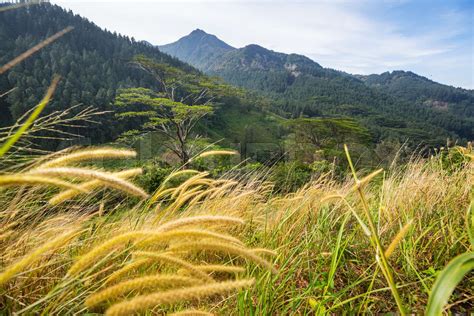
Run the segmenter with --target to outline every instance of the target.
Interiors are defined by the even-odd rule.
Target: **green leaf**
[[[467,252],[456,257],[451,261],[448,264],[439,274],[432,288],[425,314],[428,315],[441,315],[443,311],[443,307],[446,305],[456,286],[464,277],[467,274],[474,269],[474,252]]]

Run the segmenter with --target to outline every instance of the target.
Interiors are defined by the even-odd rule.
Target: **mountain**
[[[54,5],[43,3],[43,4],[1,12],[0,18],[0,64],[4,64],[46,38],[68,26],[73,26],[74,30],[33,55],[0,77],[0,94],[14,88],[11,93],[0,99],[1,110],[0,115],[3,124],[10,124],[38,103],[51,81],[54,74],[59,74],[62,78],[53,98],[45,111],[50,112],[81,104],[77,109],[78,112],[88,106],[93,106],[100,110],[108,111],[113,110],[112,104],[117,88],[139,86],[151,87],[154,83],[153,78],[129,64],[133,57],[142,54],[166,64],[190,73],[199,73],[196,69],[160,51],[154,47],[137,41],[131,38],[102,30],[90,21]],[[120,133],[120,124],[103,124],[102,126],[92,125],[85,129],[77,131],[93,142],[102,142],[111,140]],[[111,115],[105,115],[97,119],[106,121],[111,120]]]
[[[145,56],[151,59],[176,73],[180,72],[186,74],[188,82],[182,82],[183,86],[189,83],[201,82],[214,86],[214,79],[208,77],[192,66],[162,52],[151,44],[101,29],[93,23],[58,6],[47,3],[38,5],[6,11],[0,14],[0,65],[4,64],[46,38],[68,26],[73,26],[74,30],[41,50],[0,76],[0,125],[5,126],[13,123],[40,101],[54,74],[59,74],[61,79],[53,99],[45,109],[45,114],[66,109],[79,104],[75,109],[79,111],[89,106],[108,113],[94,119],[100,124],[87,124],[86,128],[67,130],[84,136],[84,141],[96,144],[115,140],[122,132],[142,126],[131,121],[122,121],[115,118],[113,112],[118,108],[113,105],[116,94],[123,88],[143,87],[159,90],[157,82],[153,76],[133,65],[134,56]],[[216,140],[224,139],[225,143],[240,143],[249,129],[253,131],[251,142],[270,142],[275,141],[274,131],[276,123],[266,120],[267,115],[254,106],[255,100],[249,100],[243,91],[229,86],[222,85],[223,92],[215,97],[216,108],[213,115],[206,118],[204,124],[198,126],[200,135]],[[54,141],[48,141],[48,148],[53,149],[60,144]],[[6,95],[2,94],[7,91],[11,91]]]
[[[385,75],[359,76],[323,67],[316,62],[302,55],[279,53],[254,44],[242,48],[234,49],[215,37],[199,29],[175,42],[160,47],[161,50],[190,64],[210,75],[222,77],[228,83],[256,91],[272,99],[271,110],[285,117],[301,117],[336,116],[353,117],[370,129],[375,140],[395,138],[404,141],[408,139],[415,145],[426,143],[432,145],[445,143],[446,138],[466,140],[474,139],[474,122],[472,92],[442,85],[411,73],[404,73],[403,80],[397,80],[400,76],[395,72],[392,80]],[[194,52],[199,52],[199,58],[192,58]],[[209,43],[215,43],[217,48],[213,49]],[[196,40],[196,33],[204,40]]]
[[[460,88],[455,88],[435,82],[427,78],[408,71],[394,71],[383,73],[379,75],[375,74],[364,76],[357,76],[368,85],[377,89],[383,91],[403,100],[420,104],[437,109],[456,113],[460,115],[474,116],[474,91]]]
[[[158,46],[161,51],[173,56],[200,69],[204,69],[208,67],[208,63],[224,53],[234,50],[236,49],[218,39],[215,35],[208,34],[200,29],[196,29],[187,36],[172,44],[160,46]]]

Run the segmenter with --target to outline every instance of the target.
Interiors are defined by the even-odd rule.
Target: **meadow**
[[[63,314],[104,312],[108,315],[125,315],[134,313],[188,315],[276,315],[408,312],[412,313],[467,312],[472,309],[473,290],[472,265],[473,218],[470,210],[473,177],[469,149],[458,148],[467,158],[446,168],[446,158],[414,159],[408,164],[366,174],[356,172],[341,183],[327,174],[312,181],[296,192],[285,195],[274,194],[273,185],[257,174],[240,179],[212,179],[206,173],[184,168],[171,173],[157,190],[149,195],[132,182],[142,171],[135,169],[110,172],[90,167],[89,161],[109,159],[133,159],[135,153],[129,150],[109,148],[70,149],[37,159],[13,173],[0,176],[2,187],[1,234],[0,307],[8,314]],[[433,287],[435,281],[444,275],[440,272],[452,259],[463,254],[470,256],[456,270],[436,292]],[[430,303],[430,295],[440,294],[437,299]],[[205,156],[227,153],[209,152]],[[450,285],[456,279],[460,284]]]

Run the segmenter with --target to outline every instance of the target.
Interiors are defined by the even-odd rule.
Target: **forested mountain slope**
[[[53,99],[48,106],[45,112],[64,109],[79,104],[77,111],[88,106],[94,106],[100,110],[113,111],[117,108],[112,105],[117,92],[120,88],[138,87],[155,88],[156,82],[153,77],[130,63],[136,55],[142,55],[186,73],[195,80],[209,81],[210,79],[191,66],[161,52],[150,44],[101,29],[93,23],[58,6],[45,3],[0,13],[0,64],[4,64],[46,38],[68,26],[73,26],[74,30],[38,52],[6,73],[0,76],[0,94],[15,89],[0,99],[0,121],[2,125],[10,124],[40,101],[54,74],[61,74],[61,80]],[[260,119],[263,125],[258,135],[267,136],[264,115],[247,102],[243,93],[229,86],[226,95],[218,96],[215,101],[218,106],[201,131],[218,139],[229,136],[229,142],[239,142],[243,127],[232,122],[233,128],[228,128],[228,119],[240,120],[252,116],[251,120]],[[78,133],[90,138],[92,143],[99,143],[113,140],[125,130],[134,129],[130,122],[120,121],[115,118],[113,112],[96,118],[100,124],[92,124],[86,129],[81,129]]]
[[[474,117],[474,91],[460,88],[456,88],[438,83],[408,71],[394,71],[392,72],[386,72],[379,75],[375,74],[364,76],[357,76],[368,85],[390,94],[406,101],[412,102],[463,116]]]
[[[292,117],[305,116],[309,117],[322,116],[347,116],[356,118],[370,129],[376,140],[395,138],[403,141],[407,139],[415,145],[422,143],[433,145],[445,143],[446,138],[468,140],[474,139],[474,126],[472,92],[454,92],[455,88],[444,86],[443,93],[453,94],[452,101],[448,111],[430,102],[430,97],[424,97],[426,91],[432,91],[432,85],[437,83],[424,83],[418,79],[416,85],[410,84],[399,87],[398,92],[394,93],[393,89],[375,87],[372,83],[376,80],[372,76],[366,77],[356,76],[323,67],[305,56],[279,53],[269,50],[257,45],[249,45],[240,49],[214,50],[221,53],[209,55],[206,63],[196,61],[192,59],[183,59],[209,74],[219,76],[231,84],[259,91],[273,98],[272,110],[282,115]],[[193,41],[195,31],[177,42],[159,47],[164,51],[179,58],[187,53],[185,48],[195,51],[202,51],[198,46],[203,42],[207,43],[206,51],[211,51],[208,46],[216,41],[205,40],[206,35],[200,30],[201,41]],[[208,34],[208,39],[215,36]],[[180,53],[176,53],[178,46]],[[201,56],[200,60],[207,59]],[[217,42],[222,46],[222,41]],[[423,102],[418,101],[424,98]]]

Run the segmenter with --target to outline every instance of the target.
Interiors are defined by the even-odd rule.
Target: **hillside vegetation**
[[[145,44],[100,30],[89,22],[53,5],[21,3],[0,7],[1,28],[15,24],[26,32],[44,32],[38,41],[5,32],[8,55],[17,41],[26,47],[1,63],[3,105],[9,105],[11,115],[2,116],[5,127],[0,128],[0,303],[1,315],[69,315],[86,314],[125,315],[327,315],[353,313],[368,314],[466,314],[474,310],[474,203],[473,199],[474,151],[471,143],[434,149],[434,154],[422,156],[385,142],[374,145],[373,131],[356,118],[341,116],[278,116],[268,103],[271,99],[242,90],[207,76]],[[107,140],[109,145],[65,147],[83,131],[97,143]],[[98,107],[67,105],[83,98]],[[374,168],[376,151],[386,168]],[[94,67],[102,67],[108,74],[95,78]],[[58,29],[48,29],[45,17],[50,17]],[[100,90],[110,88],[100,101]],[[108,47],[109,51],[95,50],[95,46]],[[71,59],[59,61],[65,53]],[[78,29],[81,35],[71,39]]]

